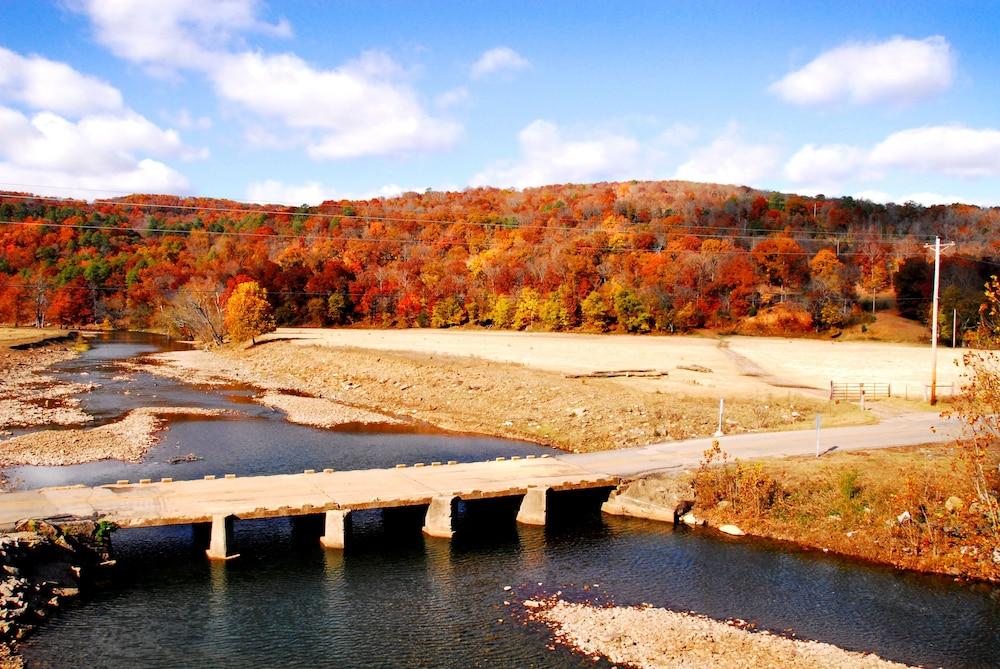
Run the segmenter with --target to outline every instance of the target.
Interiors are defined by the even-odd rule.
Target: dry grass
[[[66,335],[70,331],[56,328],[0,327],[0,348],[8,348],[15,345],[36,343],[50,338],[61,337]]]
[[[691,476],[698,518],[706,518],[710,525],[736,524],[748,534],[782,540],[911,569],[1000,581],[1000,565],[994,559],[992,540],[983,510],[977,507],[968,477],[963,474],[954,444],[831,453],[821,458],[793,457],[702,468]],[[636,495],[658,487],[636,486]]]

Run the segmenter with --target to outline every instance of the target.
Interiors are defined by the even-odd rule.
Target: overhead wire
[[[241,203],[246,207],[214,207],[202,205],[136,202],[120,200],[95,200],[91,203],[84,201],[87,206],[107,206],[130,207],[142,209],[168,209],[249,215],[258,214],[293,217],[300,216],[328,219],[346,219],[423,224],[455,225],[485,227],[503,226],[504,222],[477,221],[448,219],[431,219],[370,214],[353,214],[310,211],[298,211],[299,207],[290,206],[286,209],[272,209],[249,203]],[[0,199],[36,200],[80,205],[81,201],[71,198],[29,194],[7,193],[0,192]],[[688,229],[693,230],[706,229],[718,232],[727,231],[746,231],[746,226],[715,226],[708,224],[683,223],[672,225],[671,229]],[[856,233],[825,231],[816,230],[810,233],[831,238],[849,239]],[[910,239],[923,240],[922,236],[900,233],[880,233],[879,239]],[[594,221],[562,216],[553,218],[558,221],[585,224]],[[580,226],[554,226],[546,223],[546,229],[580,231]],[[329,204],[343,209],[354,208],[355,204]],[[933,235],[927,235],[925,239],[932,239]]]

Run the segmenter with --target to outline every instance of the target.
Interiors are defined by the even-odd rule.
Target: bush
[[[706,451],[692,482],[696,503],[704,509],[715,507],[721,500],[728,500],[732,505],[733,512],[736,516],[746,518],[759,518],[772,508],[783,492],[778,482],[764,472],[761,464],[746,465],[741,463],[729,464],[727,455],[721,448],[718,441],[713,441],[711,447]]]

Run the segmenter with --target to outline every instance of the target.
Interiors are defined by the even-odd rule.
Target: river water
[[[240,558],[227,563],[210,563],[194,547],[189,526],[121,531],[113,538],[120,569],[114,587],[93,593],[45,625],[22,648],[29,667],[287,667],[590,667],[596,662],[551,644],[548,629],[520,620],[518,601],[559,592],[568,599],[662,606],[722,618],[733,618],[905,662],[946,667],[1000,667],[1000,590],[884,568],[765,542],[742,541],[652,522],[595,515],[557,522],[543,529],[515,526],[512,514],[483,515],[449,541],[424,539],[417,524],[371,512],[358,513],[351,545],[344,552],[321,550],[313,532],[284,518],[236,523]],[[279,413],[252,403],[250,388],[200,388],[139,372],[125,380],[115,361],[165,348],[165,342],[145,334],[100,338],[89,352],[59,366],[59,375],[100,385],[81,397],[84,408],[106,423],[137,405],[216,407],[241,412],[237,417],[174,420],[143,464],[106,462],[68,467],[22,467],[7,474],[22,487],[160,477],[197,478],[207,473],[266,474],[325,468],[349,469],[448,459],[474,460],[551,451],[521,442],[420,431],[327,431],[290,424]],[[194,452],[202,461],[170,465],[169,458]]]

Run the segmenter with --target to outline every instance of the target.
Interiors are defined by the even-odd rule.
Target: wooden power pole
[[[938,307],[940,276],[940,256],[942,245],[939,237],[935,237],[935,244],[925,244],[924,248],[933,248],[935,253],[932,314],[932,367],[930,393],[930,404],[935,405],[937,401],[937,356],[938,334]],[[949,242],[944,245],[945,249],[954,246],[954,242]]]

